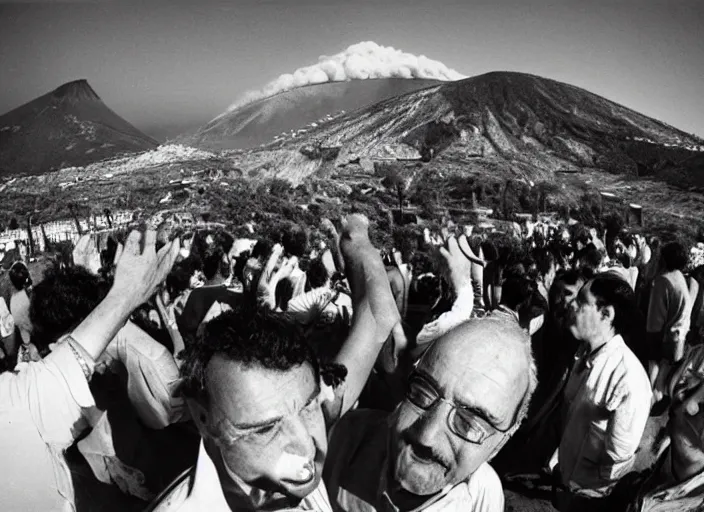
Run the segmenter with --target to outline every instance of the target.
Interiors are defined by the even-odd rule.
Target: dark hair
[[[322,377],[326,384],[337,386],[346,378],[347,369],[340,365],[321,367],[312,349],[303,336],[301,331],[278,314],[244,305],[239,305],[207,323],[195,343],[187,347],[179,356],[184,362],[181,368],[184,395],[206,405],[209,399],[206,385],[208,364],[217,353],[228,360],[240,363],[246,367],[258,366],[267,369],[279,371],[287,371],[306,363],[310,364],[316,377]]]
[[[234,244],[235,239],[231,234],[223,230],[221,230],[216,232],[213,236],[215,245],[219,246],[227,255],[230,252]]]
[[[185,266],[180,264],[175,266],[167,276],[165,284],[172,300],[173,300],[183,292],[189,288],[190,284],[190,279],[193,274],[192,269],[189,273],[189,269]]]
[[[529,301],[536,285],[531,280],[524,277],[513,276],[506,279],[503,284],[501,296],[501,304],[517,312],[518,312],[521,307]]]
[[[213,279],[219,271],[224,278],[229,276],[227,269],[224,266],[223,258],[224,258],[226,254],[221,246],[215,246],[207,250],[203,259],[203,272],[207,280]]]
[[[81,267],[73,267],[51,268],[46,272],[43,280],[34,287],[30,305],[30,316],[34,329],[32,340],[40,351],[51,343],[55,342],[62,336],[68,333],[85,319],[106,296],[110,288],[109,282]]]
[[[484,256],[485,261],[494,261],[499,258],[499,254],[497,249],[495,245],[490,241],[485,241],[481,246]]]
[[[27,266],[22,261],[16,261],[11,267],[9,271],[9,278],[14,288],[18,291],[20,291],[32,285],[32,280]]]
[[[319,257],[310,261],[309,267],[306,272],[307,276],[307,281],[312,289],[318,288],[325,285],[330,276],[328,271],[321,257]]]
[[[270,254],[274,245],[268,240],[262,239],[257,242],[252,249],[251,256],[253,258],[259,259],[260,258],[267,258]]]
[[[598,250],[594,244],[590,243],[580,251],[576,256],[582,267],[589,269],[594,272],[598,270],[602,263],[603,259],[602,253]]]
[[[284,249],[284,252],[289,256],[295,256],[302,259],[306,254],[308,246],[308,235],[304,229],[296,225],[292,225],[283,232],[281,243]]]
[[[638,324],[643,323],[641,314],[637,306],[635,295],[633,290],[629,284],[620,277],[609,273],[605,274],[600,274],[593,278],[589,289],[596,299],[597,308],[601,309],[608,306],[613,307],[615,314],[613,322],[613,327],[616,334],[620,334],[626,339],[630,338]]]
[[[662,247],[660,253],[664,267],[667,271],[682,270],[687,266],[688,260],[688,255],[684,246],[678,242],[669,242]]]
[[[546,248],[538,248],[533,253],[533,258],[535,262],[536,269],[539,276],[544,277],[555,267],[556,262],[555,257],[551,251]]]
[[[589,244],[591,240],[591,236],[588,227],[583,224],[578,224],[573,227],[571,235],[572,239],[575,244],[579,242],[585,245]]]

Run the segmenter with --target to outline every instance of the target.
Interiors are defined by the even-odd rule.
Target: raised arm
[[[151,297],[157,287],[166,277],[177,257],[180,247],[178,239],[166,245],[157,253],[155,249],[156,232],[148,229],[143,236],[139,231],[131,231],[117,262],[114,284],[106,297],[79,326],[75,328],[71,335],[76,344],[93,360],[97,359],[109,343],[124,325],[132,311]],[[143,249],[139,246],[144,237]]]
[[[330,425],[351,408],[357,400],[371,372],[372,368],[383,345],[394,327],[400,323],[400,316],[390,288],[385,269],[378,250],[372,245],[368,235],[369,222],[363,215],[352,215],[344,221],[340,245],[345,262],[346,275],[350,285],[353,307],[353,321],[349,335],[334,361],[345,366],[348,371],[344,384],[338,389],[335,403],[326,403],[326,419]]]

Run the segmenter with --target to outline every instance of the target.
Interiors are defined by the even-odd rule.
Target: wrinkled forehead
[[[482,407],[498,418],[507,419],[511,418],[527,389],[529,363],[526,349],[521,344],[525,341],[517,338],[518,332],[514,332],[512,328],[484,328],[480,327],[448,334],[437,341],[426,353],[417,366],[418,371],[430,377],[447,397],[471,407]]]
[[[256,364],[248,365],[232,361],[216,355],[207,366],[206,387],[209,399],[208,406],[210,412],[216,416],[226,416],[228,420],[234,424],[263,422],[279,416],[287,415],[298,410],[318,391],[319,385],[311,365],[307,362],[284,371],[268,369]]]

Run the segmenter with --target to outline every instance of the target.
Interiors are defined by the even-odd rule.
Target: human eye
[[[471,442],[478,443],[482,442],[484,438],[488,435],[487,429],[483,426],[475,415],[469,411],[461,408],[457,408],[452,421],[455,432],[461,437]]]
[[[277,422],[257,427],[247,432],[246,436],[254,440],[259,441],[267,441],[273,438],[279,431],[281,422],[277,420]]]
[[[415,405],[422,408],[430,407],[435,402],[437,395],[425,384],[421,380],[415,379],[410,383],[407,395],[408,399]]]

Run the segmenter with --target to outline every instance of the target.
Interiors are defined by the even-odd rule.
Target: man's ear
[[[207,409],[201,404],[195,400],[191,399],[185,399],[191,415],[192,419],[202,436],[209,432],[209,417]]]
[[[605,320],[609,320],[611,325],[613,325],[615,317],[615,310],[613,306],[609,305],[602,308],[601,311],[602,318]]]

